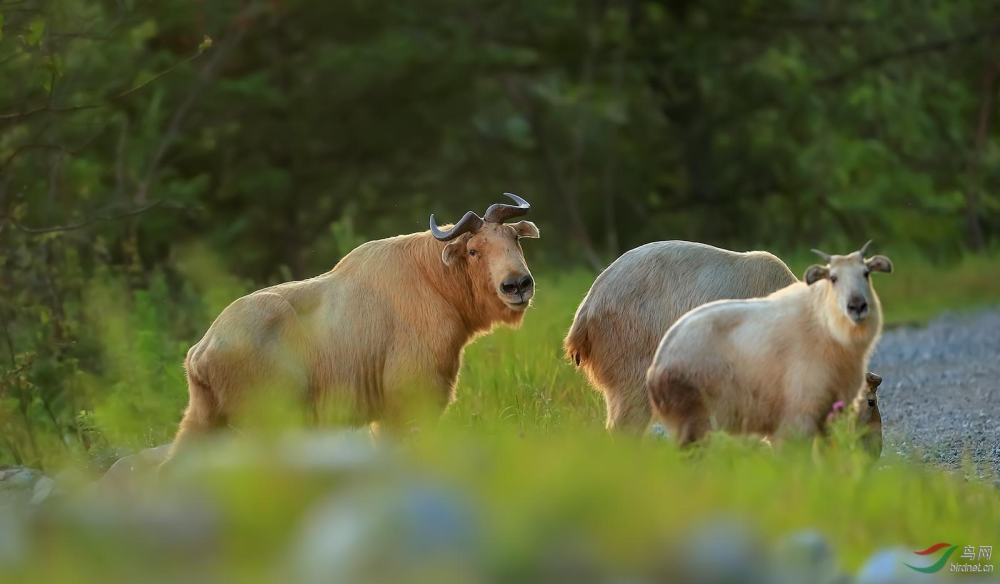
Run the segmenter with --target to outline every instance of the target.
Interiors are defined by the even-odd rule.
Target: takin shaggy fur
[[[653,406],[682,446],[692,443],[713,429],[736,433],[752,433],[783,438],[791,435],[809,437],[821,430],[833,403],[853,400],[863,383],[870,352],[882,330],[881,305],[868,277],[871,271],[891,272],[891,262],[882,255],[865,260],[863,250],[844,256],[830,256],[820,253],[829,263],[825,266],[814,265],[808,269],[804,279],[761,299],[716,301],[692,310],[671,327],[661,342],[647,374],[647,386]]]
[[[464,346],[499,323],[518,326],[533,294],[533,286],[518,239],[539,236],[536,226],[527,221],[504,225],[503,220],[527,212],[527,204],[513,196],[521,206],[493,205],[483,220],[471,212],[450,230],[441,232],[431,216],[432,231],[367,242],[349,253],[330,272],[311,279],[272,286],[236,300],[220,314],[202,339],[189,350],[185,361],[190,399],[170,456],[192,438],[234,423],[233,419],[273,397],[291,401],[317,421],[330,421],[327,416],[338,416],[336,421],[359,425],[378,421],[391,429],[408,423],[419,409],[438,415],[453,399]]]
[[[683,315],[697,306],[720,299],[743,299],[765,296],[799,280],[782,261],[770,253],[759,251],[739,253],[687,241],[667,241],[647,244],[623,254],[598,277],[578,309],[564,344],[567,354],[587,375],[593,387],[604,393],[607,412],[606,428],[639,433],[649,424],[652,412],[645,386],[646,372],[663,335]]]

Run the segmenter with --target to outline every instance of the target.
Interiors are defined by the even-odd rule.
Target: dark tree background
[[[0,0],[0,350],[0,432],[14,457],[30,458],[36,436],[13,421],[37,419],[88,445],[87,399],[115,371],[125,391],[178,383],[179,369],[139,366],[98,352],[111,338],[150,354],[174,356],[182,339],[195,337],[219,303],[243,286],[316,275],[362,240],[425,229],[429,213],[457,218],[514,191],[529,200],[545,238],[538,255],[548,261],[599,267],[625,250],[653,239],[693,239],[730,247],[853,249],[871,236],[939,259],[988,249],[1000,223],[1000,159],[994,122],[1000,57],[1000,9],[983,0],[837,2],[817,0],[642,1],[638,0],[267,0]],[[125,325],[102,322],[102,310],[127,303],[135,330],[174,330],[173,338],[129,333]],[[101,329],[101,341],[80,332]]]

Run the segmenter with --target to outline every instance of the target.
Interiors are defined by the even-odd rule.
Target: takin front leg
[[[436,422],[454,398],[454,375],[450,380],[434,368],[432,363],[421,365],[421,360],[416,358],[405,359],[397,357],[386,363],[380,408],[376,415],[379,428],[391,434],[401,434],[419,429],[421,425]]]
[[[774,436],[777,442],[783,442],[795,439],[812,439],[820,434],[820,423],[815,414],[809,413],[798,413],[796,414],[786,415]]]

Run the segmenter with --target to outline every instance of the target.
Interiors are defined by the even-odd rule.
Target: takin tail
[[[587,324],[587,319],[582,311],[577,314],[569,331],[564,341],[564,347],[568,358],[579,366],[588,360],[591,352],[591,342],[589,336],[589,328]]]

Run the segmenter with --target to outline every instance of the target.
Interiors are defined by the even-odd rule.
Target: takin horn
[[[830,255],[820,250],[816,249],[811,249],[812,252],[818,255],[825,261],[830,264],[831,259],[832,259]]]
[[[430,229],[434,237],[440,241],[450,241],[465,233],[474,233],[483,226],[483,220],[475,212],[469,211],[452,227],[447,230],[440,230],[433,213],[430,217]]]
[[[859,254],[863,260],[867,249],[869,246],[873,241],[874,240],[870,240],[862,246],[859,251]]]
[[[504,195],[512,199],[517,205],[497,203],[490,206],[483,217],[486,222],[497,223],[501,223],[512,218],[526,215],[530,209],[530,205],[528,202],[514,194],[505,192]]]

